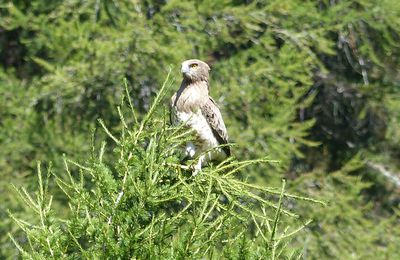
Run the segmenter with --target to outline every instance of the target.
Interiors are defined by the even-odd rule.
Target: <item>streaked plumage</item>
[[[186,155],[192,158],[198,157],[198,163],[195,165],[193,175],[196,175],[203,165],[210,161],[220,161],[230,155],[230,150],[229,146],[214,148],[228,143],[228,136],[226,128],[219,109],[216,103],[209,95],[209,67],[206,63],[195,59],[182,62],[182,68],[183,80],[179,89],[171,99],[171,123],[176,124],[183,123],[194,130],[197,136],[196,143],[188,143],[186,147]],[[210,152],[204,153],[206,151]]]

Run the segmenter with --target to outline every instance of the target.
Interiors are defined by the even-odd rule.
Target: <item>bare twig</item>
[[[374,163],[369,161],[368,163],[367,161],[367,165],[375,170],[376,170],[382,174],[383,175],[398,188],[400,188],[400,173],[394,173],[389,171],[381,164]]]

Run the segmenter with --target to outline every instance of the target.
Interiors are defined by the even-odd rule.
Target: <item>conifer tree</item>
[[[15,218],[40,224],[39,214],[29,214],[16,197],[16,191],[10,188],[10,183],[34,192],[39,189],[35,162],[41,161],[43,173],[52,161],[51,171],[65,181],[63,156],[82,165],[92,150],[89,139],[99,117],[120,141],[121,125],[120,115],[116,108],[125,92],[120,86],[125,77],[139,123],[149,111],[151,102],[158,92],[171,63],[174,67],[172,75],[177,78],[180,61],[190,58],[199,58],[211,64],[211,94],[218,99],[239,162],[267,157],[280,163],[250,164],[237,176],[260,186],[280,187],[282,178],[288,179],[285,189],[288,193],[301,194],[329,201],[327,208],[283,198],[284,205],[305,218],[316,219],[294,238],[291,245],[303,248],[303,254],[310,258],[398,258],[399,203],[400,139],[399,73],[400,5],[398,0],[324,0],[218,1],[212,0],[190,1],[127,1],[84,1],[2,0],[0,4],[0,205],[0,258],[16,258],[20,254],[6,233],[11,233],[17,243],[23,243],[25,235],[8,215],[8,209]],[[59,215],[66,215],[69,210],[67,200],[54,181],[49,181],[48,192],[54,196],[52,210]],[[108,138],[104,160],[116,179],[115,163],[121,158],[113,150],[116,144]],[[100,150],[102,140],[110,137],[97,127],[93,146]],[[298,226],[298,219],[287,218],[284,225]],[[80,170],[69,163],[74,179]],[[131,117],[126,117],[127,126],[136,125]],[[160,121],[164,116],[158,113],[155,118]],[[126,115],[125,104],[120,111]],[[249,243],[245,241],[241,245],[245,248]]]
[[[166,123],[165,115],[160,117],[160,105],[168,87],[172,83],[167,78],[146,115],[139,120],[130,100],[128,102],[131,113],[127,119],[122,108],[118,107],[121,123],[121,129],[118,135],[114,134],[100,121],[101,126],[115,146],[113,150],[116,160],[108,161],[104,141],[98,150],[92,145],[92,154],[83,165],[65,158],[66,177],[53,172],[50,167],[46,175],[38,163],[38,190],[32,194],[24,188],[17,189],[21,199],[38,218],[39,223],[32,223],[11,215],[20,228],[26,233],[27,243],[23,245],[10,235],[24,258],[100,258],[104,259],[157,258],[167,259],[210,258],[267,258],[271,259],[292,258],[301,254],[295,247],[288,246],[291,239],[309,223],[298,221],[297,226],[290,227],[285,224],[288,218],[299,219],[298,215],[285,207],[287,201],[305,201],[322,204],[320,201],[287,193],[284,179],[280,189],[254,185],[237,177],[238,172],[244,171],[248,165],[271,163],[266,159],[239,161],[230,158],[219,164],[205,168],[196,176],[192,176],[190,170],[180,164],[179,151],[184,143],[192,138],[184,126],[172,127]],[[68,216],[59,216],[52,208],[53,197],[47,188],[52,176],[67,197],[69,208]]]

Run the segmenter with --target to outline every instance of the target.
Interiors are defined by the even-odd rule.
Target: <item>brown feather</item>
[[[215,137],[218,141],[220,145],[228,144],[228,136],[225,124],[224,123],[221,113],[215,101],[210,97],[209,97],[208,101],[201,106],[201,111],[202,113],[205,117],[212,130]],[[226,155],[229,156],[231,155],[230,147],[228,146],[227,146],[222,147],[222,148]]]
[[[208,149],[207,146],[211,144],[214,146],[228,144],[228,134],[220,111],[216,103],[209,95],[208,73],[210,69],[207,64],[199,60],[191,60],[185,61],[182,66],[182,71],[184,77],[179,89],[171,98],[170,120],[172,124],[177,124],[182,120],[184,121],[188,119],[181,119],[184,118],[192,118],[188,126],[192,127],[196,130],[199,137],[195,145],[200,152],[204,149]],[[230,146],[224,146],[220,148],[226,156],[230,156],[231,154]],[[193,63],[196,67],[195,69],[188,69]],[[203,119],[204,125],[209,127],[204,127],[200,126]],[[190,116],[192,113],[193,117]],[[206,137],[210,136],[214,137]]]

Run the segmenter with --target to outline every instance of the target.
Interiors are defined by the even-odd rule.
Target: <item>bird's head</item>
[[[189,59],[191,60],[187,60],[182,63],[181,71],[183,75],[184,78],[189,80],[193,82],[198,81],[204,80],[208,80],[210,67],[209,68],[208,64],[200,60],[194,59]]]

